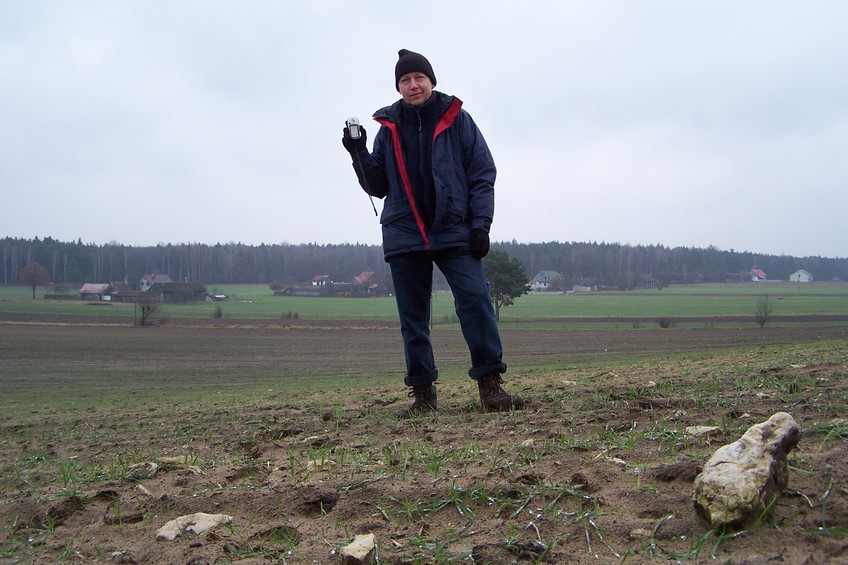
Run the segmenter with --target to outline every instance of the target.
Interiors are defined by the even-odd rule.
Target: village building
[[[143,291],[148,291],[151,287],[153,285],[157,283],[169,283],[173,282],[169,275],[163,274],[151,273],[143,276],[140,280],[139,285],[139,289]]]
[[[119,290],[111,295],[111,302],[132,303],[139,303],[144,301],[144,299],[147,295],[146,291],[136,290]]]
[[[803,269],[800,269],[789,276],[789,282],[808,283],[813,282],[813,275]]]
[[[185,303],[206,301],[207,292],[206,288],[203,284],[194,282],[157,282],[150,287],[146,294],[153,295],[158,302],[167,303]]]
[[[109,301],[111,298],[111,292],[112,288],[110,284],[104,283],[86,283],[79,289],[79,295],[82,300],[97,301]]]
[[[362,271],[359,275],[355,276],[353,281],[359,288],[357,294],[360,295],[371,296],[377,293],[379,286],[376,279],[376,275],[374,271]]]
[[[581,279],[578,283],[572,286],[570,293],[583,293],[597,291],[597,286],[592,284],[592,282],[586,279]]]
[[[652,275],[640,275],[640,284],[641,288],[646,289],[658,289],[662,287],[661,282]]]
[[[749,272],[750,280],[753,282],[761,282],[767,280],[767,276],[763,270],[757,267],[753,267]]]
[[[328,286],[333,284],[332,278],[328,275],[323,275],[319,274],[314,276],[311,282],[312,286]]]
[[[564,278],[562,274],[556,271],[541,271],[528,282],[531,291],[561,291],[563,288],[563,284]]]

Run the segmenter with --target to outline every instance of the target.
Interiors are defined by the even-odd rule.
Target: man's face
[[[398,86],[403,99],[407,103],[414,106],[421,106],[429,100],[433,89],[432,83],[429,77],[423,72],[415,71],[402,75],[399,80]]]

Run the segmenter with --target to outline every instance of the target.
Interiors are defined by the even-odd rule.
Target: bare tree
[[[133,317],[137,324],[143,326],[150,325],[152,321],[152,317],[158,312],[159,306],[155,296],[150,295],[146,295],[146,293],[141,293],[136,298],[136,315]]]
[[[32,287],[32,298],[35,299],[36,288],[39,286],[47,287],[50,283],[50,277],[47,269],[37,262],[30,262],[22,271],[20,277],[20,283]]]
[[[755,319],[760,328],[764,326],[772,314],[773,306],[769,299],[769,295],[760,297],[755,307],[754,312]]]

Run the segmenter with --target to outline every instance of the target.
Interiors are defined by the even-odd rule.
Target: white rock
[[[361,535],[356,535],[352,543],[342,549],[340,553],[343,559],[344,565],[361,565],[372,561],[372,553],[376,544],[375,535],[372,533]]]
[[[706,463],[702,472],[696,477],[693,503],[697,512],[711,523],[714,528],[723,526],[738,527],[746,525],[758,519],[786,486],[788,482],[788,470],[787,455],[797,444],[800,438],[800,429],[792,416],[784,412],[778,412],[762,423],[751,426],[741,438],[733,443],[719,448]]]
[[[716,426],[690,426],[685,428],[686,434],[696,437],[702,436],[706,435],[711,436],[720,434],[721,432],[720,428]]]
[[[176,539],[178,537],[188,535],[198,535],[220,525],[232,522],[232,516],[221,514],[209,514],[201,512],[182,516],[168,522],[157,531],[156,539],[168,541]]]

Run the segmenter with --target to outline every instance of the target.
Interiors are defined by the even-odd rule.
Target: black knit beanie
[[[395,70],[395,82],[396,88],[399,92],[399,81],[402,76],[408,73],[416,71],[426,74],[430,79],[435,88],[436,83],[436,79],[430,62],[422,55],[402,48],[398,53],[399,58]]]

